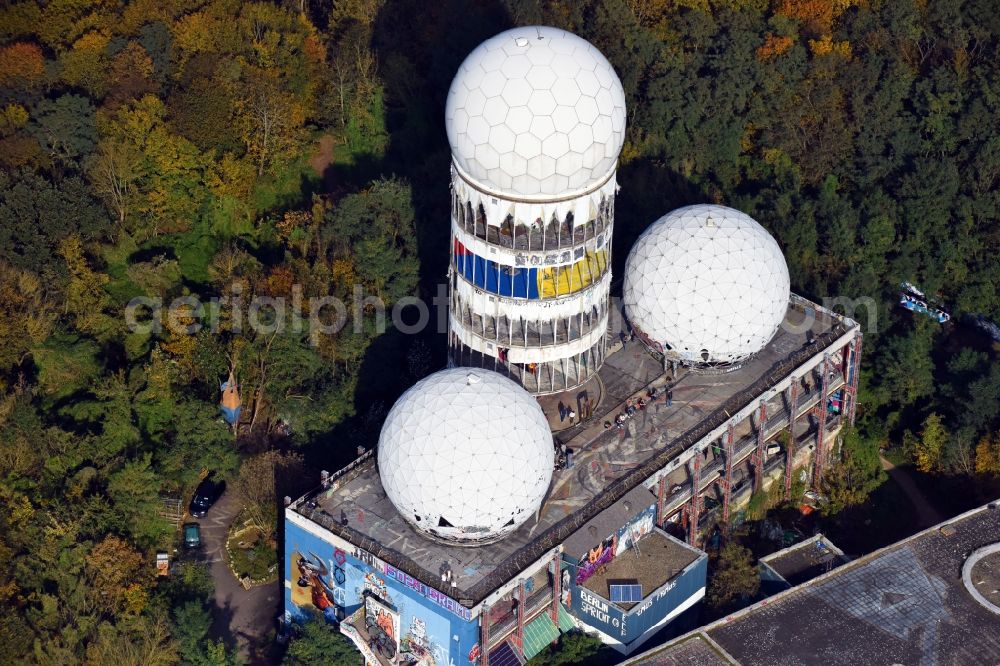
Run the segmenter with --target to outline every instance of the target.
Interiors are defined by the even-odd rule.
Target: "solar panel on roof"
[[[617,603],[639,603],[642,599],[642,588],[641,584],[609,584],[610,594],[610,601]]]

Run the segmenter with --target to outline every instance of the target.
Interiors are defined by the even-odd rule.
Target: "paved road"
[[[224,547],[229,525],[242,507],[234,491],[227,491],[200,521],[205,555],[210,564],[211,573],[215,586],[213,638],[223,638],[229,644],[238,643],[240,655],[252,665],[268,663],[262,653],[266,650],[264,638],[274,626],[274,621],[279,611],[280,597],[280,582],[254,587],[248,591],[244,589],[231,573],[226,562]]]
[[[906,469],[894,466],[890,461],[880,455],[881,462],[883,469],[887,471],[892,480],[898,484],[916,510],[920,530],[940,523],[945,520],[945,516],[927,500]]]

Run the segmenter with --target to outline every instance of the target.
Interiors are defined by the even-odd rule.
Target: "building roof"
[[[1000,617],[979,604],[966,590],[961,575],[963,563],[974,550],[1000,539],[1000,502],[974,510],[880,550],[697,630],[692,634],[713,641],[743,666],[797,665],[818,663],[849,666],[860,664],[934,664],[959,666],[1000,663]],[[633,658],[628,664],[663,664],[684,638]]]
[[[656,497],[647,489],[643,486],[638,486],[630,491],[618,501],[589,520],[565,540],[563,544],[564,552],[573,557],[578,558],[606,538],[612,535],[631,518],[656,501]]]
[[[726,653],[707,636],[698,634],[689,634],[671,643],[671,649],[648,652],[647,660],[640,662],[646,666],[739,666]],[[639,662],[629,661],[630,664]]]
[[[791,585],[795,586],[833,569],[849,561],[842,551],[821,535],[813,537],[760,559],[760,563],[769,567]]]
[[[655,529],[638,541],[638,548],[634,546],[627,551],[620,554],[588,578],[582,586],[611,602],[609,585],[635,583],[641,585],[643,600],[681,573],[691,564],[702,557],[707,557],[704,553],[670,536],[661,530]],[[622,609],[628,611],[636,604],[625,602],[613,602]]]
[[[675,378],[671,408],[661,400],[638,413],[623,431],[602,429],[601,421],[613,417],[622,402],[662,376],[662,366],[635,343],[608,357],[599,373],[605,389],[594,426],[578,433],[566,444],[574,450],[574,465],[556,473],[539,513],[499,542],[472,548],[438,543],[416,533],[388,501],[373,461],[367,460],[339,479],[328,489],[302,497],[290,509],[430,586],[439,585],[441,567],[447,564],[453,572],[452,598],[471,607],[550,552],[601,511],[606,510],[686,450],[847,332],[847,324],[820,310],[806,313],[801,304],[788,308],[786,323],[764,349],[737,369],[724,374],[686,373]],[[811,326],[802,325],[811,316]]]

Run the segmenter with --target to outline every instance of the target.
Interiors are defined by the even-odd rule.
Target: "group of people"
[[[570,449],[563,443],[557,443],[555,448],[554,469],[557,471],[570,467],[572,463],[572,449]]]
[[[577,414],[571,404],[566,404],[560,401],[558,405],[560,420],[563,424],[568,418],[570,425],[576,424]],[[591,417],[594,406],[592,399],[585,398],[578,398],[579,405],[582,412],[579,416],[581,422]]]
[[[667,406],[672,406],[672,388],[668,387],[664,389],[656,387],[650,387],[647,391],[645,396],[640,396],[637,398],[629,398],[625,404],[624,410],[617,415],[613,421],[605,421],[604,425],[605,429],[615,428],[620,430],[624,428],[627,421],[634,416],[637,412],[642,410],[661,397],[665,397]]]
[[[568,418],[571,425],[573,425],[577,416],[576,411],[569,405],[567,405],[560,401],[558,405],[561,424],[563,422]]]

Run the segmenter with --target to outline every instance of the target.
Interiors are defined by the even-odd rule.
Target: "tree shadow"
[[[467,54],[484,40],[511,26],[510,18],[500,0],[445,0],[431,4],[418,0],[386,0],[374,22],[371,47],[378,55],[378,75],[384,86],[385,118],[389,141],[385,155],[356,154],[351,164],[333,162],[325,168],[321,181],[336,184],[332,195],[358,190],[379,177],[401,177],[412,187],[411,201],[415,214],[417,255],[420,263],[420,291],[429,306],[447,269],[450,232],[450,150],[445,127],[445,103],[452,78]],[[420,334],[406,335],[390,327],[371,343],[358,371],[354,415],[325,436],[318,436],[307,455],[335,470],[355,457],[357,446],[374,447],[386,412],[398,396],[425,373],[413,373],[407,358],[419,339],[428,349],[427,371],[445,366],[445,332],[438,327],[434,310],[428,325]],[[344,442],[335,448],[321,442]]]
[[[683,206],[711,201],[705,191],[682,174],[658,161],[647,158],[635,159],[620,167],[617,177],[620,189],[615,201],[615,221],[612,253],[612,265],[614,274],[620,276],[624,274],[625,262],[636,239],[655,221],[670,211]]]

